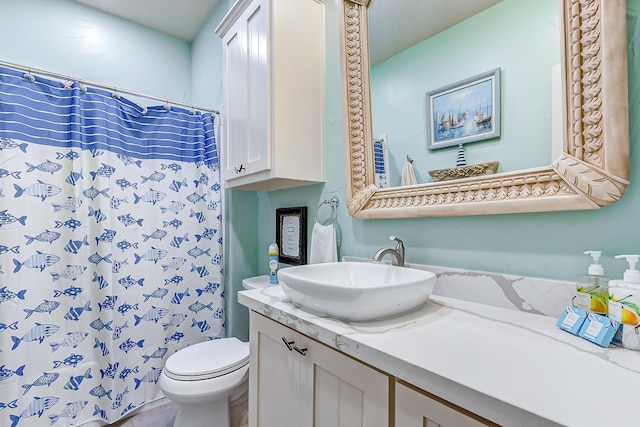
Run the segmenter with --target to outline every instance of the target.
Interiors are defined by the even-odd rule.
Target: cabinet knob
[[[290,352],[291,351],[295,348],[292,346],[293,343],[294,345],[294,341],[288,341],[287,338],[283,337],[282,336],[282,340]]]
[[[297,352],[303,356],[305,356],[307,353],[308,349],[306,347],[304,348],[300,348],[296,346],[294,346],[293,349]]]
[[[240,167],[239,168],[234,166],[235,172],[238,174],[242,172],[243,170],[247,170],[246,169],[243,165],[244,164],[240,164]]]

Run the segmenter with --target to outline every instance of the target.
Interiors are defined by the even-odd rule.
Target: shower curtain
[[[58,82],[0,66],[0,426],[79,425],[98,419],[110,424],[148,403],[163,397],[157,383],[167,357],[187,345],[224,336],[221,188],[212,114],[165,106],[143,107],[110,92],[69,81]]]

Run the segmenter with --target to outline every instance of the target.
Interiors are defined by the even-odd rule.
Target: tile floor
[[[177,406],[172,403],[167,403],[136,415],[117,422],[115,424],[111,424],[111,427],[172,427],[177,411]]]
[[[177,411],[177,406],[170,402],[157,407],[156,407],[144,412],[122,420],[110,425],[109,427],[173,427],[173,425]],[[235,416],[232,412],[232,417],[236,416],[236,427],[248,427],[248,416],[245,409],[243,412],[236,413]]]

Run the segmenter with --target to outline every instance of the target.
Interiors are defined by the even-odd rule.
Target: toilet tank
[[[258,276],[247,278],[242,281],[242,285],[244,289],[248,290],[255,289],[259,289],[277,285],[270,284],[270,280],[269,275],[261,275],[263,276]]]

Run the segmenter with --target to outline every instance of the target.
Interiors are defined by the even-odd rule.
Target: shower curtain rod
[[[0,65],[16,69],[22,71],[28,72],[29,74],[33,73],[62,80],[71,80],[79,82],[86,85],[112,91],[119,94],[126,94],[132,96],[153,100],[187,108],[189,109],[200,110],[220,115],[220,111],[218,110],[208,108],[204,108],[176,101],[172,101],[167,99],[118,88],[114,86],[109,86],[102,84],[51,72],[8,62],[0,60]]]

